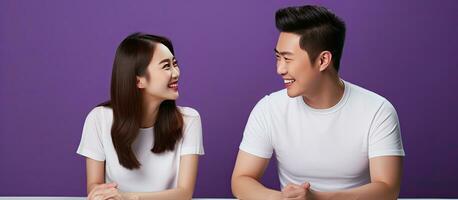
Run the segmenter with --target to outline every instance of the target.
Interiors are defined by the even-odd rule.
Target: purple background
[[[400,118],[406,155],[401,197],[458,197],[458,154],[457,91],[458,1],[335,1],[313,2],[245,1],[160,1],[113,2],[109,1],[29,1],[1,0],[0,6],[0,195],[22,195],[83,196],[85,192],[85,170],[84,159],[75,153],[80,139],[83,121],[93,106],[108,99],[111,70],[115,50],[120,41],[129,34],[136,31],[165,35],[173,40],[182,71],[179,105],[195,107],[202,115],[206,155],[201,158],[195,197],[230,197],[230,177],[243,130],[250,111],[260,98],[283,87],[281,80],[276,74],[273,51],[278,35],[274,25],[274,12],[281,7],[311,3],[327,6],[346,21],[348,30],[341,68],[341,76],[346,80],[376,92],[388,98],[396,107]],[[279,188],[275,168],[271,165],[263,181],[269,186]]]

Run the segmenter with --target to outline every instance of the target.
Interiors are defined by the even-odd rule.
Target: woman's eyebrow
[[[169,58],[164,59],[158,63],[160,64],[169,62],[171,59],[172,61],[175,60],[175,57],[173,57],[169,59]]]

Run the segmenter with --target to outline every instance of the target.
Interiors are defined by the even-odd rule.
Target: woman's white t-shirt
[[[188,107],[178,107],[182,114],[184,122],[183,133],[183,138],[177,144],[174,151],[167,151],[163,153],[157,154],[151,152],[154,142],[154,128],[143,128],[139,130],[139,134],[133,144],[133,150],[141,165],[139,169],[130,170],[120,165],[117,155],[112,142],[111,133],[111,129],[113,121],[113,112],[111,108],[99,106],[93,109],[88,115],[85,122],[79,147],[77,153],[86,157],[99,161],[105,161],[105,180],[107,183],[114,182],[118,183],[118,189],[123,192],[152,192],[161,191],[177,187],[178,174],[180,163],[180,156],[192,154],[204,155],[201,121],[198,111]]]
[[[352,188],[366,184],[370,182],[369,165],[369,159],[380,156],[405,156],[402,143],[399,123],[397,113],[391,103],[384,98],[370,91],[345,81],[344,95],[336,105],[327,109],[315,109],[307,105],[303,100],[301,96],[293,98],[288,97],[286,89],[270,94],[259,101],[251,113],[244,132],[243,139],[240,145],[242,151],[264,158],[270,158],[274,151],[278,164],[278,172],[282,188],[290,183],[299,184],[309,182],[313,190],[326,191],[332,191]]]

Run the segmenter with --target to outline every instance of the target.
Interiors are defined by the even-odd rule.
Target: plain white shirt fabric
[[[177,181],[181,155],[195,154],[204,155],[201,121],[199,114],[196,110],[188,107],[179,107],[184,119],[183,138],[177,144],[174,151],[167,151],[160,154],[156,154],[151,152],[154,142],[154,128],[140,128],[138,136],[134,142],[132,147],[135,154],[141,165],[140,169],[130,170],[119,164],[119,161],[111,139],[111,128],[113,121],[113,112],[111,108],[99,106],[93,109],[87,116],[83,129],[81,141],[77,151],[78,154],[99,161],[105,161],[105,180],[107,183],[112,182],[117,182],[119,191],[126,192],[152,192],[161,191],[177,187]]]
[[[402,144],[400,132],[400,127],[397,114],[391,103],[384,98],[370,91],[343,80],[345,87],[343,96],[337,104],[327,109],[315,109],[309,106],[303,101],[302,96],[292,98],[288,97],[286,89],[267,95],[259,101],[250,114],[239,148],[243,151],[262,158],[271,158],[273,151],[277,160],[279,177],[282,189],[289,183],[298,184],[309,182],[313,190],[324,191],[333,191],[351,188],[370,183],[369,164],[369,159],[380,156],[405,156]]]

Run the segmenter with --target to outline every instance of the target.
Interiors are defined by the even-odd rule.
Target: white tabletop
[[[0,197],[0,200],[85,200],[88,198],[84,197],[8,197],[4,196],[6,197]],[[193,198],[193,200],[235,200],[237,199],[229,198]]]
[[[3,196],[5,197],[0,197],[0,200],[85,200],[88,198],[84,197],[9,197]],[[235,200],[237,199],[229,198],[193,198],[193,200]]]
[[[0,197],[0,200],[85,200],[88,198],[84,197],[9,197],[3,196],[5,197]],[[229,198],[193,198],[193,200],[235,200],[237,199]]]
[[[0,200],[86,200],[86,197],[8,197],[4,196],[6,197],[0,197]],[[449,199],[429,198],[401,198],[398,200],[453,200],[453,199]],[[229,198],[193,198],[193,200],[235,200],[237,199]],[[458,199],[454,199],[456,200],[458,200]]]

